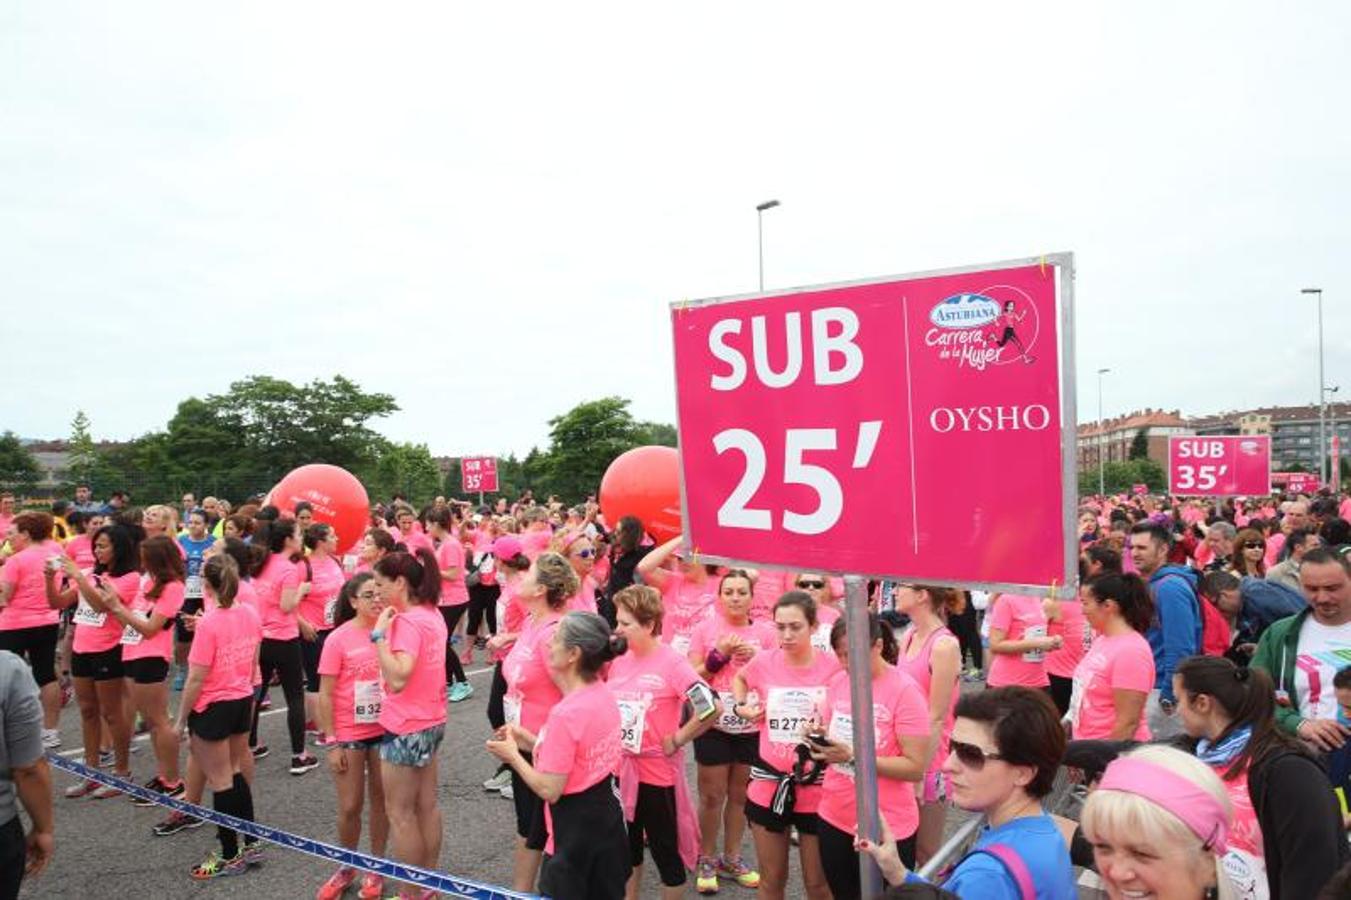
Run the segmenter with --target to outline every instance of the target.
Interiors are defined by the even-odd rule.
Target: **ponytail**
[[[870,612],[868,620],[870,644],[881,641],[881,655],[884,661],[891,665],[896,665],[899,658],[899,646],[893,630],[888,623],[884,622],[876,613]],[[847,633],[846,617],[842,616],[832,627],[830,635],[830,644],[833,649],[838,647],[841,641],[845,640]]]
[[[1286,748],[1303,750],[1301,745],[1277,731],[1275,719],[1274,683],[1264,670],[1238,666],[1227,658],[1197,655],[1186,658],[1176,666],[1174,673],[1181,681],[1183,689],[1191,696],[1209,695],[1231,721],[1217,741],[1221,741],[1240,728],[1251,726],[1252,734],[1247,744],[1222,775],[1225,780],[1231,780],[1239,775],[1254,761],[1274,750]]]
[[[225,609],[231,608],[237,595],[240,577],[239,569],[233,557],[226,552],[213,556],[204,563],[202,570],[204,581],[216,598],[218,607]]]
[[[408,585],[409,603],[416,605],[436,605],[440,596],[441,578],[438,562],[431,551],[423,547],[418,549],[416,556],[400,550],[387,555],[376,562],[374,570],[383,577],[392,580],[403,578]]]

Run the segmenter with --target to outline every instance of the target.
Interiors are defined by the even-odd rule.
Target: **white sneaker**
[[[501,791],[504,787],[508,787],[512,784],[511,769],[503,769],[482,783],[482,787],[488,792]]]
[[[514,800],[514,790],[512,785],[510,782],[500,788],[499,792],[502,797],[509,800]]]
[[[54,749],[61,746],[61,739],[58,729],[42,729],[42,745],[44,749]]]

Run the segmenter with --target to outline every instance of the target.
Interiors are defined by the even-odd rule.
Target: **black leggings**
[[[656,863],[662,884],[669,887],[682,886],[686,881],[686,872],[679,851],[675,788],[671,786],[657,786],[639,782],[634,820],[627,823],[631,866],[635,869],[642,865],[645,845]]]
[[[274,672],[278,673],[287,705],[287,722],[292,752],[294,756],[304,755],[304,737],[305,715],[303,695],[304,677],[300,641],[299,637],[288,640],[281,640],[264,638],[261,643],[259,660],[264,691],[270,682]],[[253,721],[249,741],[250,746],[257,746],[260,706],[255,703]]]
[[[976,612],[969,599],[962,613],[949,617],[948,628],[959,641],[959,664],[968,653],[975,669],[984,669],[983,651]]]
[[[832,896],[836,900],[861,900],[861,884],[859,874],[859,856],[854,847],[854,837],[821,820],[818,825],[817,835],[820,858]],[[913,834],[896,844],[900,858],[906,867],[913,870],[915,864],[916,836]]]
[[[448,684],[467,682],[467,677],[458,654],[451,643],[459,620],[467,608],[464,604],[456,606],[443,606],[439,607],[447,628],[448,635],[447,640],[445,669]]]
[[[504,697],[507,690],[507,685],[502,670],[502,662],[495,663],[487,708],[487,715],[491,726],[495,731],[505,725]]]
[[[1052,699],[1063,717],[1068,711],[1072,694],[1073,682],[1072,678],[1054,675],[1047,673],[1050,682],[1049,689]]]
[[[481,624],[486,620],[488,632],[491,636],[497,633],[496,604],[501,592],[500,585],[475,585],[468,589],[470,598],[466,637],[471,640],[477,635]]]

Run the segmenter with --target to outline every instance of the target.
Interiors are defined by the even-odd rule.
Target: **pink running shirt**
[[[445,658],[448,634],[444,618],[434,606],[418,604],[395,616],[389,626],[388,640],[390,653],[406,653],[416,660],[412,672],[401,691],[393,692],[386,687],[378,721],[385,730],[396,735],[409,735],[447,722],[445,693],[446,685]]]
[[[1146,695],[1153,689],[1155,682],[1155,665],[1152,651],[1147,640],[1136,631],[1109,637],[1097,634],[1090,650],[1075,671],[1072,698],[1067,716],[1072,724],[1074,740],[1106,739],[1110,736],[1116,717],[1113,691],[1118,689],[1137,691]],[[1134,740],[1148,741],[1151,735],[1146,720],[1145,705],[1142,705],[1137,726],[1132,736]]]
[[[663,739],[678,731],[686,689],[701,681],[688,662],[669,646],[658,642],[644,657],[638,657],[632,649],[610,663],[607,685],[619,706],[621,717],[621,744],[625,753],[634,756],[640,782],[661,787],[674,785],[677,775],[675,757],[667,757],[663,750]]]
[[[108,651],[118,645],[123,635],[123,623],[110,613],[97,613],[80,595],[74,614],[75,629],[72,647],[73,651],[84,654]],[[105,574],[98,577],[104,585],[112,587],[125,607],[132,608],[140,586],[141,577],[138,572],[132,571],[116,577]],[[86,571],[86,579],[92,579],[92,575]]]
[[[1004,593],[994,598],[990,622],[991,634],[995,628],[1002,630],[1008,640],[1020,640],[1047,636],[1048,623],[1042,607],[1042,600],[1037,597]],[[992,653],[987,684],[991,687],[1018,685],[1032,687],[1049,686],[1044,660],[1046,652],[1037,650],[1016,654]]]
[[[200,695],[193,707],[193,712],[202,713],[213,702],[250,698],[254,690],[257,653],[262,637],[262,625],[257,612],[250,606],[236,603],[227,608],[217,608],[208,613],[198,622],[188,658],[191,665],[208,668]]]
[[[153,581],[148,575],[140,579],[139,587],[130,610],[136,615],[147,621],[155,612],[165,617],[167,625],[152,637],[146,637],[134,628],[126,627],[121,637],[123,647],[122,656],[124,662],[144,658],[157,658],[169,661],[173,660],[173,621],[184,603],[185,585],[180,580],[165,584],[159,598],[151,600],[146,593],[153,588]]]
[[[383,684],[376,647],[370,640],[370,631],[362,627],[357,619],[352,619],[334,629],[325,641],[318,666],[318,674],[335,678],[332,694],[332,710],[334,737],[339,741],[358,741],[380,736],[385,732],[379,721],[384,693]]]

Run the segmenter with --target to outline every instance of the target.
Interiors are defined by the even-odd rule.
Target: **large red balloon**
[[[340,547],[344,552],[354,547],[360,542],[369,521],[369,502],[367,492],[359,480],[343,468],[326,464],[311,464],[297,468],[286,475],[270,492],[269,501],[287,515],[292,515],[298,502],[304,501],[312,504],[314,521],[332,526],[337,533]]]
[[[645,530],[661,543],[682,534],[678,452],[674,448],[659,446],[642,446],[623,453],[610,464],[602,480],[600,490],[600,505],[608,526],[613,528],[622,516],[635,515],[643,524]]]

